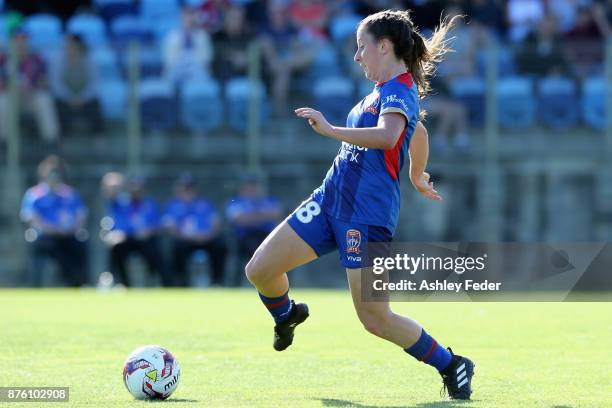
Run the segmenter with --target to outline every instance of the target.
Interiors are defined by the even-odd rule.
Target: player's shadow
[[[401,405],[378,405],[362,404],[347,400],[337,399],[330,399],[322,398],[320,400],[324,406],[329,407],[356,408],[467,408],[470,403],[478,400],[462,401],[441,401],[428,403],[424,403]],[[562,407],[566,408],[570,407]]]

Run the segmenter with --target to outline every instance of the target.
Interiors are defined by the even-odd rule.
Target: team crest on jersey
[[[368,105],[363,109],[364,114],[365,113],[367,112],[377,116],[378,112],[379,95],[378,93],[374,93],[365,98],[364,105]]]
[[[359,254],[360,252],[361,236],[360,231],[353,229],[349,229],[346,234],[347,247],[346,252],[351,253]]]

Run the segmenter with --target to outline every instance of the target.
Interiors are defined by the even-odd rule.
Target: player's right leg
[[[305,264],[317,258],[317,254],[293,229],[286,220],[275,228],[259,246],[245,267],[245,272],[248,279],[258,290],[261,294],[271,297],[282,296],[288,289],[288,281],[286,273],[290,270]]]
[[[247,264],[245,270],[247,278],[258,290],[260,298],[271,314],[275,321],[273,346],[275,350],[282,351],[292,344],[294,331],[296,326],[306,320],[308,316],[308,308],[306,304],[296,304],[288,296],[289,284],[286,272],[316,259],[317,255],[314,251],[293,229],[285,220],[263,241]]]
[[[286,273],[290,270],[307,263],[328,252],[335,249],[335,243],[325,214],[321,209],[320,204],[313,197],[304,202],[265,239],[254,253],[245,270],[248,279],[258,290],[260,297],[275,321],[274,348],[278,351],[282,351],[292,344],[294,328],[308,318],[308,307],[304,304],[294,303],[289,297],[288,291],[289,287],[288,280]]]

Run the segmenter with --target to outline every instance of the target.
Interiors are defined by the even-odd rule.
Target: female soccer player
[[[415,29],[407,11],[388,11],[372,14],[360,22],[356,36],[358,49],[353,59],[364,69],[366,78],[377,83],[372,91],[349,112],[347,127],[331,126],[321,112],[306,107],[295,110],[297,117],[306,118],[316,133],[341,141],[342,146],[321,186],[269,235],[255,252],[245,270],[248,280],[257,288],[261,299],[275,320],[273,347],[280,352],[292,344],[295,327],[305,321],[309,315],[307,305],[293,302],[289,297],[287,272],[336,249],[340,251],[341,262],[346,269],[349,285],[357,315],[368,332],[396,344],[418,360],[435,367],[441,375],[450,399],[470,399],[474,363],[468,359],[454,354],[438,343],[415,321],[392,312],[388,302],[364,302],[361,298],[361,269],[372,266],[361,262],[361,250],[367,242],[391,242],[396,227],[400,203],[399,177],[407,152],[410,157],[410,178],[417,191],[431,200],[442,200],[425,171],[428,155],[427,132],[420,122],[419,97],[426,95],[429,89],[428,77],[433,73],[434,65],[446,53],[445,36],[456,20],[444,20],[429,40],[425,40]]]

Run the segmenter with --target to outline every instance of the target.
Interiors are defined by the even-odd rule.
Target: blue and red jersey
[[[313,194],[321,196],[322,207],[329,215],[342,221],[386,227],[394,234],[400,209],[400,188],[399,175],[407,156],[409,143],[419,117],[419,103],[417,86],[410,73],[404,73],[384,83],[377,83],[372,92],[358,103],[350,112],[345,126],[352,128],[361,128],[376,127],[380,115],[388,113],[399,113],[406,117],[406,125],[394,147],[386,150],[360,147],[344,142],[339,151],[321,186]]]

